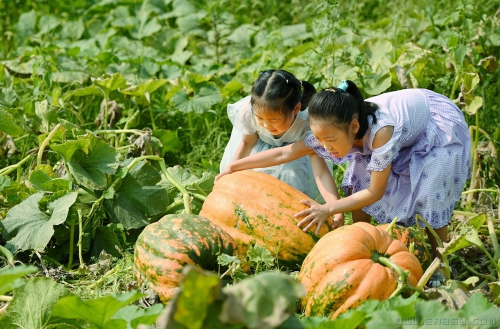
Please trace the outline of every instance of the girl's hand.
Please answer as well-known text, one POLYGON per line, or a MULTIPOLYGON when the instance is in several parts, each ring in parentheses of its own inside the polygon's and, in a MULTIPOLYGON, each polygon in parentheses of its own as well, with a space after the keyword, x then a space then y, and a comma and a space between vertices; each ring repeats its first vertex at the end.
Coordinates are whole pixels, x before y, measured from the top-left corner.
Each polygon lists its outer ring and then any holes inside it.
POLYGON ((345 221, 344 214, 342 213, 338 213, 333 216, 333 221, 330 225, 332 230, 333 230, 340 227, 344 225, 344 219, 345 221))
POLYGON ((219 179, 225 175, 229 174, 233 172, 230 168, 230 166, 227 166, 222 172, 215 177, 215 181, 216 183, 218 179, 219 179))
MULTIPOLYGON (((308 224, 304 227, 303 231, 308 231, 314 224, 318 224, 315 233, 318 234, 321 227, 324 223, 328 221, 331 215, 325 205, 321 205, 313 201, 307 200, 301 200, 301 203, 309 206, 309 209, 305 209, 294 215, 295 218, 305 216, 302 220, 298 222, 297 226, 301 227, 306 224, 308 224)), ((343 215, 342 219, 337 215, 337 223, 340 224, 340 219, 343 225, 343 215)), ((334 223, 331 225, 337 225, 334 217, 334 223)))

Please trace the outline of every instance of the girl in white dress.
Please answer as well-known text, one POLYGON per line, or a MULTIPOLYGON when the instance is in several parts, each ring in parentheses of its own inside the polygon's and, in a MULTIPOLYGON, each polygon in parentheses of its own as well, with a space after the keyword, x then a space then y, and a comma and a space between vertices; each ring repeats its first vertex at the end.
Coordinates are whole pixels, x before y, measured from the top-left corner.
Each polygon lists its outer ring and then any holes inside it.
MULTIPOLYGON (((300 81, 292 74, 284 70, 272 70, 262 71, 252 87, 251 95, 244 98, 234 104, 229 104, 227 108, 228 116, 233 125, 231 136, 224 153, 220 166, 221 173, 230 163, 256 153, 293 143, 304 138, 310 132, 307 107, 310 99, 316 92, 315 87, 306 81, 300 81)), ((271 175, 301 191, 313 199, 321 197, 314 181, 309 157, 302 157, 293 161, 286 163, 266 168, 253 169, 271 175)))

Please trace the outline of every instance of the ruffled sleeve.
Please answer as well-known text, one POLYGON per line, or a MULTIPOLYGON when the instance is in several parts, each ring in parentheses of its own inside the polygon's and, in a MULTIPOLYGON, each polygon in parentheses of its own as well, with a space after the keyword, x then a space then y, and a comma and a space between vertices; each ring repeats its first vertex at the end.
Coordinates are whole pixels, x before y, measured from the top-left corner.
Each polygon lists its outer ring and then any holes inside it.
POLYGON ((382 126, 390 125, 394 127, 393 134, 391 138, 387 143, 380 147, 372 150, 371 159, 367 167, 367 170, 372 171, 381 171, 385 169, 398 155, 403 143, 408 138, 409 134, 409 129, 392 123, 377 122, 378 129, 371 131, 369 143, 371 145, 373 145, 373 140, 376 133, 382 126))
POLYGON ((228 104, 227 109, 228 116, 235 129, 239 132, 246 135, 251 135, 256 133, 256 129, 251 109, 250 101, 251 95, 244 98, 233 104, 228 104))

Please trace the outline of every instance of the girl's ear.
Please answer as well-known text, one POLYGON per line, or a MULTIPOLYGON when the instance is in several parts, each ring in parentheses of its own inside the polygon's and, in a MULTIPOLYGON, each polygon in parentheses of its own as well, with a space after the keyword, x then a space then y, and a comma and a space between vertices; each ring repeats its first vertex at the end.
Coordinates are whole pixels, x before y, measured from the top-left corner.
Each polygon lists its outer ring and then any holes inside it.
POLYGON ((297 103, 294 109, 293 114, 296 115, 300 112, 301 107, 301 103, 299 103, 301 102, 297 103))
POLYGON ((352 134, 357 134, 358 130, 359 132, 360 126, 359 121, 357 119, 353 119, 350 124, 350 130, 352 134))

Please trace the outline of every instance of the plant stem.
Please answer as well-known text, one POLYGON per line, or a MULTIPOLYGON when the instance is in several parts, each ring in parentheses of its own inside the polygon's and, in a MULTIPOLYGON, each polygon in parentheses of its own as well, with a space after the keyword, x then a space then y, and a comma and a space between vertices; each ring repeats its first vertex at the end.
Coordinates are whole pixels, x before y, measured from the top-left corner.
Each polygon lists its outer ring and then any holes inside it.
POLYGON ((190 198, 189 192, 186 189, 186 188, 173 179, 173 178, 169 173, 166 167, 166 165, 164 159, 162 158, 157 157, 161 168, 163 173, 169 182, 177 188, 181 193, 183 197, 184 205, 185 209, 185 213, 191 213, 190 198))
POLYGON ((395 225, 397 221, 398 217, 396 216, 391 222, 389 226, 384 230, 389 233, 390 232, 391 232, 395 225))
POLYGON ((402 269, 396 263, 392 262, 389 258, 381 256, 382 257, 378 257, 378 262, 390 268, 396 272, 399 276, 400 280, 398 280, 398 284, 397 287, 390 297, 394 297, 400 294, 403 290, 408 284, 407 282, 408 280, 409 272, 407 272, 402 269))
POLYGON ((500 258, 500 248, 495 230, 495 229, 492 218, 488 216, 487 219, 487 223, 489 234, 493 248, 494 252, 493 258, 496 263, 500 258))
POLYGON ((97 130, 92 133, 99 134, 114 134, 131 133, 141 135, 143 132, 141 130, 133 129, 117 129, 115 130, 111 129, 108 129, 104 130, 97 130))
POLYGON ((55 134, 59 128, 60 128, 61 124, 57 124, 54 128, 44 140, 40 146, 38 151, 37 158, 37 166, 40 166, 41 164, 42 159, 44 150, 45 148, 48 144, 50 140, 55 134))
POLYGON ((69 258, 67 268, 69 270, 71 269, 73 261, 73 256, 74 242, 74 238, 75 224, 74 219, 71 220, 70 229, 70 233, 69 252, 69 258))
POLYGON ((434 273, 438 268, 440 266, 440 262, 439 258, 435 258, 431 264, 424 273, 423 275, 417 284, 416 288, 422 290, 423 287, 428 281, 434 273))
POLYGON ((485 274, 482 274, 480 273, 471 266, 467 264, 467 262, 461 257, 457 257, 460 262, 464 268, 465 268, 470 272, 475 275, 484 279, 486 279, 493 282, 497 280, 493 277, 493 276, 485 274))
MULTIPOLYGON (((418 220, 422 221, 426 226, 429 232, 433 235, 436 240, 437 243, 440 248, 443 248, 443 244, 441 240, 437 234, 434 230, 430 225, 421 215, 417 214, 416 216, 417 222, 417 226, 418 224, 418 220)), ((444 274, 447 280, 450 279, 450 271, 449 266, 448 259, 446 255, 441 254, 442 260, 444 264, 444 274)))
POLYGON ((29 160, 32 156, 33 155, 29 155, 27 156, 19 162, 17 164, 13 165, 0 169, 0 175, 6 175, 20 167, 23 164, 29 160))
POLYGON ((12 300, 13 298, 14 297, 10 296, 1 295, 0 297, 0 301, 4 302, 8 302, 12 300))
POLYGON ((80 209, 77 210, 79 221, 78 223, 79 227, 79 231, 78 248, 79 260, 80 264, 80 268, 83 268, 84 266, 82 246, 83 230, 83 217, 82 213, 80 209))

